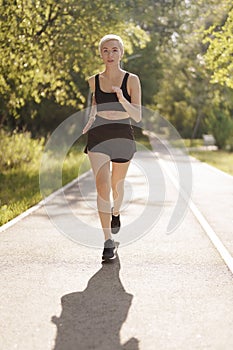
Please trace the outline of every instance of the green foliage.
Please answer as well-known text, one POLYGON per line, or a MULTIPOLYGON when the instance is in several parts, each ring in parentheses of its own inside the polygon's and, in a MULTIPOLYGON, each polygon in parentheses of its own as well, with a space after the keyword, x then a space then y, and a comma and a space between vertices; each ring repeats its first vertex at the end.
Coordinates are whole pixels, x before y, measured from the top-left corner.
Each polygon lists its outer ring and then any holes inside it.
MULTIPOLYGON (((1 195, 0 206, 0 226, 21 213, 33 205, 37 203, 42 199, 39 186, 39 176, 40 162, 43 152, 44 139, 38 140, 33 140, 28 132, 10 135, 1 131, 0 138, 0 148, 1 152, 0 156, 0 191, 1 195)), ((83 145, 80 144, 72 148, 64 161, 62 171, 62 184, 64 185, 83 173, 88 169, 89 163, 83 161, 83 145)), ((49 175, 52 177, 53 173, 49 175)))
POLYGON ((17 168, 21 166, 26 163, 33 163, 33 164, 37 163, 41 156, 44 144, 44 138, 37 140, 32 139, 30 132, 18 133, 15 131, 13 134, 0 130, 0 170, 3 171, 3 170, 17 168))
POLYGON ((210 133, 211 132, 213 134, 216 140, 216 144, 220 149, 224 149, 229 148, 227 149, 232 150, 233 142, 233 118, 231 118, 229 114, 225 111, 220 109, 217 109, 212 111, 213 115, 208 119, 210 133))
POLYGON ((233 62, 232 58, 233 54, 233 8, 231 2, 226 1, 224 6, 228 7, 225 10, 226 18, 222 24, 215 24, 205 31, 205 38, 202 42, 210 44, 205 55, 205 61, 207 66, 211 71, 212 76, 211 83, 219 83, 228 86, 229 88, 233 88, 233 62))
POLYGON ((83 108, 85 101, 82 87, 86 78, 101 64, 97 50, 99 39, 107 32, 117 32, 123 36, 126 46, 126 52, 132 52, 132 45, 143 46, 148 39, 147 34, 130 20, 126 13, 127 8, 124 1, 107 1, 99 0, 95 1, 55 0, 44 1, 40 0, 19 0, 14 2, 8 1, 3 1, 0 10, 1 29, 0 38, 1 47, 0 58, 0 107, 1 111, 0 120, 5 121, 10 114, 17 118, 21 117, 21 109, 28 104, 31 106, 29 118, 36 117, 37 106, 45 99, 51 99, 60 105, 72 106, 77 109, 83 108))
POLYGON ((159 111, 162 116, 168 119, 183 137, 201 137, 203 133, 211 132, 210 122, 213 118, 217 118, 215 113, 216 109, 224 109, 224 113, 231 115, 232 105, 227 102, 226 89, 222 95, 221 101, 216 98, 217 93, 222 90, 221 86, 216 84, 210 84, 211 76, 206 68, 204 56, 207 48, 203 43, 203 35, 204 29, 213 25, 213 23, 220 23, 226 12, 226 6, 216 0, 199 0, 196 2, 173 2, 173 10, 168 6, 163 15, 159 12, 159 18, 166 27, 160 38, 158 43, 156 60, 161 64, 161 77, 156 82, 158 87, 158 91, 154 96, 154 103, 150 105, 159 111))

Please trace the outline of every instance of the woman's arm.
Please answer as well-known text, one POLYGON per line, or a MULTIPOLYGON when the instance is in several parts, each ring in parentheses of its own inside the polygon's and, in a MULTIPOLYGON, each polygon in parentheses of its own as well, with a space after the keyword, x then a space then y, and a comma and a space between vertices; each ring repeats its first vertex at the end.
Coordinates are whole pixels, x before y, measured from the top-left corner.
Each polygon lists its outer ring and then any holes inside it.
POLYGON ((94 82, 95 77, 93 76, 89 78, 88 81, 90 89, 93 95, 92 96, 92 101, 91 110, 90 112, 88 121, 84 128, 82 133, 85 134, 89 129, 93 123, 94 122, 97 111, 95 98, 94 94, 95 88, 95 80, 94 82))
POLYGON ((131 102, 125 99, 125 98, 122 91, 119 87, 113 86, 112 88, 113 90, 117 95, 119 102, 122 104, 129 116, 137 122, 141 122, 141 88, 140 81, 137 75, 131 74, 130 74, 128 83, 129 85, 130 94, 131 98, 131 102))

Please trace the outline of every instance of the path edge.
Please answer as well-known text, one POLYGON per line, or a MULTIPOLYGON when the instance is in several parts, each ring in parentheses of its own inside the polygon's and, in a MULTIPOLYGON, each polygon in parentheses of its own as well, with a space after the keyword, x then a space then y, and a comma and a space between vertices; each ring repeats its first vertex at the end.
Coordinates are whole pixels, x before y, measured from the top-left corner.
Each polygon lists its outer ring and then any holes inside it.
POLYGON ((86 172, 74 179, 70 182, 49 195, 49 196, 43 199, 39 202, 14 218, 1 226, 0 227, 0 233, 5 231, 20 221, 33 213, 42 207, 56 196, 68 189, 87 176, 88 176, 91 171, 91 170, 86 171, 86 172))

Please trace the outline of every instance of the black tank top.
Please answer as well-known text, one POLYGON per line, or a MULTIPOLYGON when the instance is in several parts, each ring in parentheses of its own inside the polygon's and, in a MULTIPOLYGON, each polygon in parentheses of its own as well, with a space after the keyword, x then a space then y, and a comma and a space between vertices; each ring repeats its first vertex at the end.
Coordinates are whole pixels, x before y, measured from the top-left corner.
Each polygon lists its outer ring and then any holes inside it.
MULTIPOLYGON (((126 111, 122 105, 119 101, 116 93, 111 93, 105 92, 100 89, 99 79, 99 75, 98 73, 95 77, 95 98, 97 105, 97 112, 100 111, 126 111)), ((123 96, 130 102, 131 102, 131 98, 128 93, 127 90, 127 82, 129 74, 130 73, 126 72, 122 82, 121 88, 123 93, 123 96)))

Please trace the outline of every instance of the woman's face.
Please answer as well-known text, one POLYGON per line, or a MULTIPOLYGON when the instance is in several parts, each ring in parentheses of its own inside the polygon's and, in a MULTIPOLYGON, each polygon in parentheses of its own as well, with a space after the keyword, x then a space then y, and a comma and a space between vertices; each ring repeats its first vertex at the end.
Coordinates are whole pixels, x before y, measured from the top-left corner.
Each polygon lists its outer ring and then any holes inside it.
POLYGON ((110 40, 108 41, 103 43, 101 49, 101 56, 105 65, 111 66, 112 65, 118 65, 123 55, 121 47, 118 41, 116 40, 110 40))

